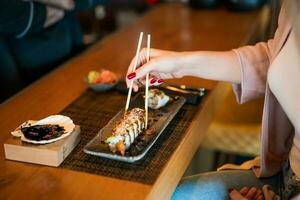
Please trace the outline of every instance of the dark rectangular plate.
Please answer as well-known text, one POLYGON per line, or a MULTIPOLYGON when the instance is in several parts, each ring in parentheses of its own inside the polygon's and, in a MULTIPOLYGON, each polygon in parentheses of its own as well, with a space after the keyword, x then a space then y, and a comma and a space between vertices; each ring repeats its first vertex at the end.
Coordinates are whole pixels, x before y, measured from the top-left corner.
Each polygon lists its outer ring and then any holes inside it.
MULTIPOLYGON (((124 156, 117 153, 114 153, 109 150, 108 145, 103 142, 107 137, 111 136, 113 129, 116 125, 122 118, 124 114, 124 110, 122 110, 114 117, 110 120, 106 126, 102 128, 96 136, 85 146, 84 151, 85 153, 106 158, 120 161, 132 163, 137 161, 143 158, 159 137, 167 126, 175 116, 180 109, 185 103, 185 98, 180 96, 168 95, 172 98, 167 105, 157 110, 149 109, 149 113, 148 118, 149 118, 148 125, 149 128, 138 136, 130 147, 126 152, 124 156)), ((143 93, 138 93, 131 101, 131 108, 144 108, 144 102, 143 93)))

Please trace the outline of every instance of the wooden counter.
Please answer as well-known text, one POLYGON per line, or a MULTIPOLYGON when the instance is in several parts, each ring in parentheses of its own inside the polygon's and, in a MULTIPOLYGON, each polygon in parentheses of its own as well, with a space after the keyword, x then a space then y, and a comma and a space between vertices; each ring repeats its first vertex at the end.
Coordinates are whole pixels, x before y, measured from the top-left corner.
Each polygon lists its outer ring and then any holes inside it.
POLYGON ((215 10, 192 10, 181 4, 162 4, 147 13, 136 22, 101 41, 77 57, 67 62, 51 73, 24 90, 0 106, 0 199, 59 199, 146 199, 166 199, 170 197, 202 139, 202 137, 206 131, 222 95, 222 86, 215 87, 216 82, 187 77, 181 80, 170 81, 176 83, 184 83, 188 85, 205 87, 214 90, 205 100, 190 127, 186 136, 181 142, 154 185, 148 185, 106 177, 49 167, 4 160, 3 143, 10 135, 10 131, 24 121, 30 119, 38 119, 59 112, 82 93, 87 88, 82 78, 89 70, 104 67, 124 75, 130 61, 134 55, 139 32, 152 33, 152 47, 179 51, 202 50, 227 50, 235 48, 249 40, 259 25, 260 11, 245 13, 231 13, 222 8, 215 10))

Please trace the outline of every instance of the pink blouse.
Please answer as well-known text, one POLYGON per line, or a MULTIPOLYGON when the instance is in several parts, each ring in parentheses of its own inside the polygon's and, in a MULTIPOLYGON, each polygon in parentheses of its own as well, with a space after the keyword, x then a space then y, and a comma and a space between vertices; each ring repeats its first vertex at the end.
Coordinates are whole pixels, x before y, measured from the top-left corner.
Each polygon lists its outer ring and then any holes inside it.
MULTIPOLYGON (((234 50, 239 59, 241 70, 241 84, 234 84, 233 88, 239 103, 242 103, 260 97, 265 96, 265 99, 263 115, 261 140, 262 144, 260 157, 252 161, 249 166, 253 168, 258 177, 266 177, 271 176, 277 173, 281 170, 284 163, 290 156, 290 160, 295 159, 293 155, 290 155, 290 149, 296 145, 293 141, 295 133, 294 128, 275 96, 271 92, 267 82, 267 74, 269 67, 284 45, 291 31, 291 26, 286 15, 285 3, 284 1, 279 18, 279 24, 274 38, 265 43, 263 42, 259 43, 254 46, 246 46, 234 50)), ((300 152, 295 149, 296 152, 293 154, 300 156, 300 152)), ((300 174, 294 171, 299 178, 300 174)), ((291 163, 292 170, 294 165, 296 165, 291 163)))

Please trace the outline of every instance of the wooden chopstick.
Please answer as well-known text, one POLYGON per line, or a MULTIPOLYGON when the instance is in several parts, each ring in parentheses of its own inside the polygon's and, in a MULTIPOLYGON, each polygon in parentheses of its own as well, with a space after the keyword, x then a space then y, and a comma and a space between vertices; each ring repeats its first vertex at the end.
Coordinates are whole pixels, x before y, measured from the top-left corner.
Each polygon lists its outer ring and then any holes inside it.
MULTIPOLYGON (((143 37, 143 32, 140 32, 139 40, 138 43, 136 53, 135 59, 134 66, 132 70, 132 72, 136 70, 137 65, 139 57, 139 54, 140 50, 143 37)), ((131 80, 130 83, 127 99, 125 109, 125 114, 126 114, 129 108, 130 100, 132 92, 133 82, 133 80, 131 80)))
MULTIPOLYGON (((148 127, 148 104, 149 88, 149 74, 148 72, 146 76, 145 93, 145 129, 149 128, 148 127)), ((151 36, 149 33, 147 36, 147 64, 150 60, 150 48, 151 40, 151 36)))

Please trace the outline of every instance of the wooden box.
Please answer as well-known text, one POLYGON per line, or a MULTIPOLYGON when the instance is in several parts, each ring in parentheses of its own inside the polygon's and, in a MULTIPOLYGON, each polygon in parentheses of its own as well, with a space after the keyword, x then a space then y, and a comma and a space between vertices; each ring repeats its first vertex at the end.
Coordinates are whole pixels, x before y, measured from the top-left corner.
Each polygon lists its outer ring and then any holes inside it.
POLYGON ((60 165, 63 161, 70 153, 79 142, 80 140, 80 127, 76 126, 72 134, 65 138, 56 142, 48 144, 40 145, 31 144, 22 142, 20 138, 10 137, 4 144, 5 158, 11 160, 26 162, 51 166, 55 166, 56 167, 60 165))

